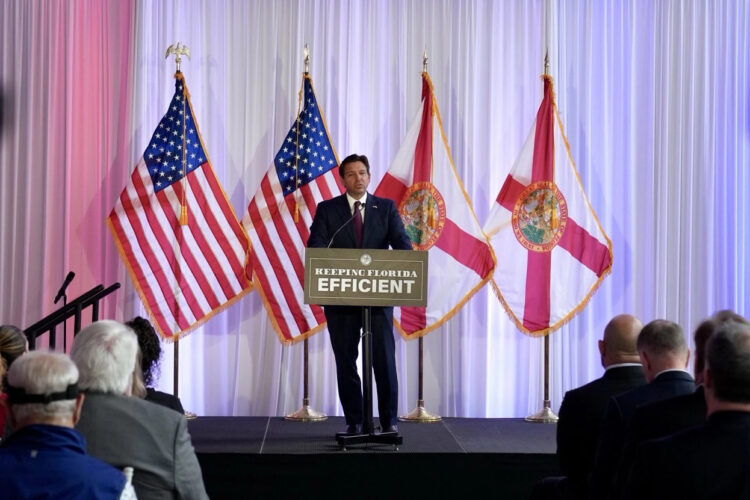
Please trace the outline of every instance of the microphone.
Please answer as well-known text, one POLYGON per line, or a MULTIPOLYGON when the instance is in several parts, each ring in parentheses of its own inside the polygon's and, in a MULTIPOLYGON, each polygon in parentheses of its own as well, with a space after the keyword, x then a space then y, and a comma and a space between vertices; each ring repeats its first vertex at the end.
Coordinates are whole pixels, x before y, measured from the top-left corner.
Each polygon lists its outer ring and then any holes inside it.
POLYGON ((54 300, 55 305, 64 295, 66 289, 71 282, 75 276, 75 273, 71 271, 67 275, 65 279, 54 300))
POLYGON ((355 217, 361 213, 364 208, 364 204, 360 204, 360 208, 358 210, 354 210, 352 216, 336 230, 331 237, 329 243, 326 248, 330 248, 337 234, 346 226, 353 221, 355 217))

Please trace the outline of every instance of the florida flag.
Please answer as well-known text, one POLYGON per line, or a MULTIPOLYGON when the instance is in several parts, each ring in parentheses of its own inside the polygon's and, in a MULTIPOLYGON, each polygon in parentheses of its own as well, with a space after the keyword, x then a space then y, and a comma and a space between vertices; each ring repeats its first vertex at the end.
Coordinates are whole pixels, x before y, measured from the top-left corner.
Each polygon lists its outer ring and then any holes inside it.
POLYGON ((533 336, 545 335, 557 329, 585 306, 612 266, 612 244, 602 228, 586 196, 570 152, 555 103, 551 77, 544 75, 544 96, 534 124, 520 154, 503 184, 484 227, 494 250, 501 258, 494 275, 493 284, 498 297, 520 330, 533 336))
POLYGON ((396 327, 405 338, 417 338, 435 329, 457 312, 460 307, 490 279, 495 265, 495 258, 474 212, 467 194, 456 172, 441 122, 429 74, 423 72, 422 103, 390 168, 375 191, 375 195, 391 198, 396 202, 407 232, 415 250, 428 250, 428 295, 426 308, 402 307, 395 315, 396 327))

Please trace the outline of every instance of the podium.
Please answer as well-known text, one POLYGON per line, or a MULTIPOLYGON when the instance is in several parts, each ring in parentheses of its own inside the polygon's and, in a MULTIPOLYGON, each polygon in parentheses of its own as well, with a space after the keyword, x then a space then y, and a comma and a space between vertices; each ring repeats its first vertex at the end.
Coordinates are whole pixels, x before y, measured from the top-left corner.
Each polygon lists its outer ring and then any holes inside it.
POLYGON ((396 447, 404 442, 400 433, 376 433, 373 424, 372 389, 372 348, 371 307, 376 306, 426 306, 427 292, 427 269, 428 251, 364 249, 308 248, 305 255, 304 301, 308 304, 361 306, 363 317, 362 351, 363 355, 363 421, 361 434, 335 436, 342 449, 354 444, 391 444, 396 447))

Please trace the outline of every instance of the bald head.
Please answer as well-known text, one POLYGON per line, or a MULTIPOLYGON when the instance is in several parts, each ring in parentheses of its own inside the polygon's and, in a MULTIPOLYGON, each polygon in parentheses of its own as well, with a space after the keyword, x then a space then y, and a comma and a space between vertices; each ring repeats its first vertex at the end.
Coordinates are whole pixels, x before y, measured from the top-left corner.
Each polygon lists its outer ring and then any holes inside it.
POLYGON ((606 326, 604 332, 603 340, 599 341, 599 348, 601 356, 602 364, 605 368, 611 365, 623 363, 640 363, 640 359, 637 351, 636 345, 638 336, 643 325, 641 321, 634 316, 627 314, 621 314, 613 318, 606 326))

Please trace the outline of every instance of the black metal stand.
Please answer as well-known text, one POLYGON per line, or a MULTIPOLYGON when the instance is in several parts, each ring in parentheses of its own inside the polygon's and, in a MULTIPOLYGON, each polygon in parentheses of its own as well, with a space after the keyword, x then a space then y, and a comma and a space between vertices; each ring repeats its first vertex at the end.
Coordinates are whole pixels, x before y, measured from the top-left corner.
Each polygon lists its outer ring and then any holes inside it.
MULTIPOLYGON (((63 330, 63 352, 67 354, 67 330, 66 326, 67 324, 67 320, 62 322, 63 330)), ((62 297, 63 303, 63 309, 66 308, 67 304, 67 296, 64 292, 62 297)))
POLYGON ((373 424, 372 359, 372 344, 371 311, 370 306, 363 306, 363 409, 363 422, 361 434, 337 434, 336 439, 339 445, 345 450, 348 445, 359 444, 388 444, 393 445, 395 449, 403 443, 403 438, 398 432, 386 433, 375 433, 373 424))

